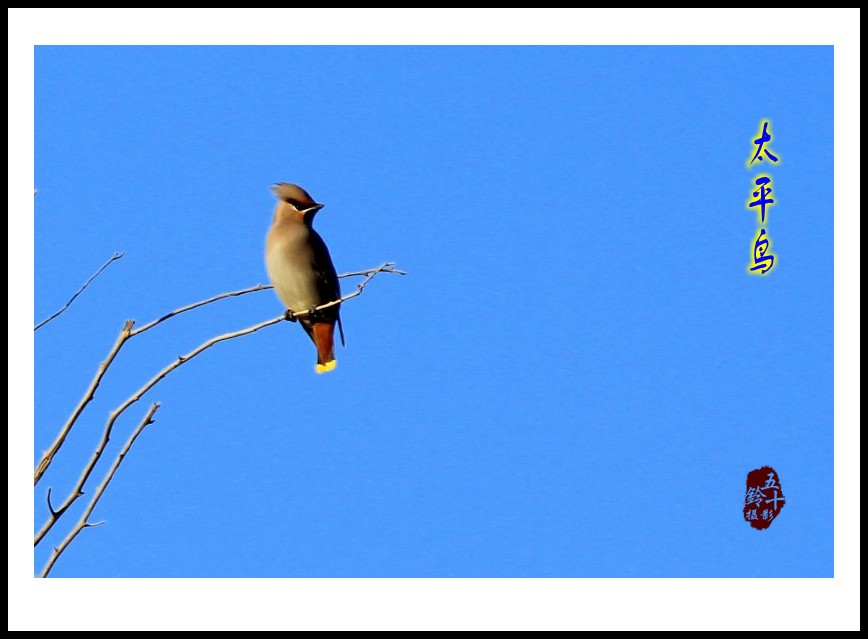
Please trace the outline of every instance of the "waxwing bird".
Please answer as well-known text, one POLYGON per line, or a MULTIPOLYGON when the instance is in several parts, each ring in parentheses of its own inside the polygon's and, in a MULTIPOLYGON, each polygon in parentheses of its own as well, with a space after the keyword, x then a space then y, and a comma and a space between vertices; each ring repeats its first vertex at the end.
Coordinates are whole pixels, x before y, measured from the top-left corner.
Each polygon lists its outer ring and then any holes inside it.
MULTIPOLYGON (((267 271, 277 296, 287 309, 287 319, 294 320, 292 315, 341 298, 339 279, 325 242, 312 227, 314 216, 324 205, 314 201, 305 190, 295 184, 279 183, 271 188, 278 199, 271 226, 267 234, 265 258, 267 271)), ((334 353, 334 337, 335 323, 340 328, 341 342, 345 344, 338 304, 311 314, 297 318, 317 349, 316 373, 323 373, 333 370, 337 364, 334 353)))

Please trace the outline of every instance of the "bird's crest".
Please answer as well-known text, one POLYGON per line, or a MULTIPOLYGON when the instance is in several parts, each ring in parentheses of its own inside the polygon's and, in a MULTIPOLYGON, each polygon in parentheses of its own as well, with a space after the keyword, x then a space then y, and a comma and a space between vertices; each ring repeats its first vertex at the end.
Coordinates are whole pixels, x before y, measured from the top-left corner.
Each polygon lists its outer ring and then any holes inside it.
POLYGON ((307 209, 317 204, 309 194, 302 188, 297 185, 289 183, 276 183, 272 188, 273 193, 280 199, 294 205, 300 209, 307 209))

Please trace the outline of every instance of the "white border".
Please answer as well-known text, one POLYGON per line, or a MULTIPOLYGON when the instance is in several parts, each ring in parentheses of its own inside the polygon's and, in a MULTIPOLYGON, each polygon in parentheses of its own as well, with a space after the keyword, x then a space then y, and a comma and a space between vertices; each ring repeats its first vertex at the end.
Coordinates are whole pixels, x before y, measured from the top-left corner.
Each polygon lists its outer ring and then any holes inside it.
POLYGON ((144 629, 506 629, 852 629, 859 629, 860 532, 859 399, 860 365, 860 217, 860 13, 858 9, 706 9, 518 10, 254 9, 8 9, 9 133, 9 397, 32 397, 33 355, 20 336, 32 334, 33 284, 33 193, 33 44, 835 44, 835 579, 697 579, 261 580, 160 579, 148 580, 40 580, 32 578, 32 499, 29 485, 33 418, 31 402, 9 404, 9 630, 144 629), (756 601, 772 602, 776 614, 754 615, 756 601))

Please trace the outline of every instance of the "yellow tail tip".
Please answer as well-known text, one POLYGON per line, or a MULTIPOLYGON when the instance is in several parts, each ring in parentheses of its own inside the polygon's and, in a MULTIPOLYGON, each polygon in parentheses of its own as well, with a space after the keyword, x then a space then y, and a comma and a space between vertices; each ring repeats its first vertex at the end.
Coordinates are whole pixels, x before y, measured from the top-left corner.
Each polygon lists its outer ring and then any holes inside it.
POLYGON ((317 374, 322 374, 331 371, 335 369, 337 364, 337 360, 331 360, 323 364, 315 364, 315 369, 317 374))

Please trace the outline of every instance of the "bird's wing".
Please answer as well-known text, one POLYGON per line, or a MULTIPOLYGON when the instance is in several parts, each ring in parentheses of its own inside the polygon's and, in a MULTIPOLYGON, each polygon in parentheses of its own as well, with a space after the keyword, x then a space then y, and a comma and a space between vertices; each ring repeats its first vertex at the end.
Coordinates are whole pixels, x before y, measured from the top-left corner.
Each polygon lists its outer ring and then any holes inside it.
MULTIPOLYGON (((327 247, 320 235, 311 228, 311 243, 314 255, 314 268, 318 274, 317 283, 320 298, 327 301, 332 301, 340 299, 341 293, 339 278, 327 247)), ((342 345, 345 346, 345 339, 340 314, 339 305, 326 310, 328 314, 335 318, 339 329, 342 345)))
POLYGON ((311 244, 313 251, 314 263, 313 265, 318 275, 317 284, 321 299, 331 301, 340 299, 341 295, 340 285, 336 270, 327 247, 320 235, 315 231, 311 229, 311 244))

